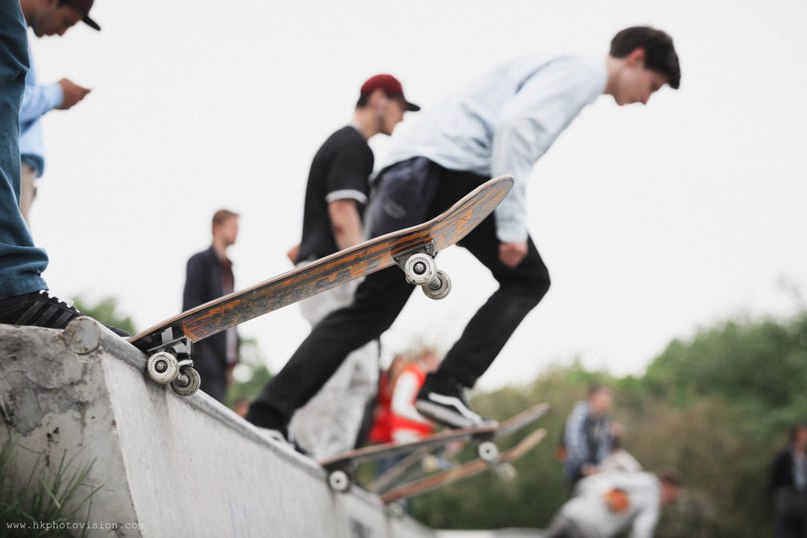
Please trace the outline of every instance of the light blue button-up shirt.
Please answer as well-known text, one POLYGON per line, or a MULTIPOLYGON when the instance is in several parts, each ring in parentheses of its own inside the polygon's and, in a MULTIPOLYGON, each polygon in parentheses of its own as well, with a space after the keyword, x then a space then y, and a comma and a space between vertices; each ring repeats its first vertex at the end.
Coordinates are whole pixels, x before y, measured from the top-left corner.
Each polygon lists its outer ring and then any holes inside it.
POLYGON ((509 195, 496 210, 497 235, 501 242, 524 242, 527 237, 525 197, 525 184, 535 163, 586 105, 593 103, 604 90, 608 79, 605 58, 529 56, 502 65, 488 72, 458 92, 421 114, 416 124, 394 139, 386 163, 391 164, 419 156, 427 158, 448 169, 467 171, 490 177, 506 174, 514 176, 515 184, 509 195))
POLYGON ((44 171, 45 159, 45 152, 40 119, 46 113, 62 104, 64 96, 61 87, 58 83, 48 84, 38 84, 32 53, 29 46, 29 58, 30 68, 26 76, 24 93, 20 113, 20 133, 19 146, 22 159, 34 168, 37 177, 41 176, 44 171))

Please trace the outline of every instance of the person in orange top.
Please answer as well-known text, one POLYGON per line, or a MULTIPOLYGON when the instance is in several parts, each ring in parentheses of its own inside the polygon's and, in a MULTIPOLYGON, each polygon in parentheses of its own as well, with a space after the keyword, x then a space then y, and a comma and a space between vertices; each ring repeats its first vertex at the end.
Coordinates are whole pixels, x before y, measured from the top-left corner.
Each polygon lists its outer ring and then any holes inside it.
POLYGON ((391 408, 392 414, 391 426, 392 432, 392 440, 396 442, 406 442, 418 440, 433 433, 434 429, 433 423, 417 412, 414 405, 417 394, 425 381, 427 374, 436 370, 439 365, 439 361, 434 351, 430 349, 425 349, 416 355, 414 360, 404 367, 396 381, 392 396, 391 408))
POLYGON ((373 424, 369 434, 369 440, 371 444, 380 444, 392 442, 392 412, 391 408, 392 400, 392 395, 397 378, 406 363, 404 355, 398 354, 393 359, 390 364, 389 368, 381 372, 379 376, 377 396, 374 412, 373 424))

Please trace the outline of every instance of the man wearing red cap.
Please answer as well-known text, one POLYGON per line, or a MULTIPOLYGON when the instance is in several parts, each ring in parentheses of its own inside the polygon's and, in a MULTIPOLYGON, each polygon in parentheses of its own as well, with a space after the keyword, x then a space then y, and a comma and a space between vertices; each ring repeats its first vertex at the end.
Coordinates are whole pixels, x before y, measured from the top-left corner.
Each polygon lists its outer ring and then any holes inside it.
MULTIPOLYGON (((405 99, 401 83, 390 74, 378 74, 362 84, 352 123, 333 133, 318 150, 311 165, 306 192, 301 244, 288 255, 295 264, 303 265, 363 241, 363 213, 369 197, 369 178, 373 170, 374 157, 367 140, 377 134, 390 135, 407 111, 416 111, 420 108, 405 99)), ((319 460, 354 447, 368 400, 374 396, 377 383, 378 342, 371 341, 348 355, 340 368, 311 401, 296 414, 290 427, 296 443, 319 460)), ((357 282, 317 295, 301 303, 302 314, 313 326, 329 313, 350 304, 357 282)))
MULTIPOLYGON (((583 108, 604 94, 613 97, 617 104, 646 103, 664 84, 678 89, 681 69, 670 35, 650 27, 633 27, 617 32, 605 57, 531 55, 497 66, 428 111, 414 126, 394 141, 388 160, 392 164, 381 171, 377 180, 377 194, 367 213, 372 237, 428 221, 489 178, 505 174, 515 176, 515 186, 490 218, 486 219, 460 243, 489 270, 500 286, 471 319, 436 371, 428 375, 414 407, 423 415, 452 427, 469 427, 486 421, 470 408, 464 393, 487 370, 526 315, 537 305, 549 288, 549 273, 527 230, 525 188, 533 166, 583 108)), ((405 280, 395 266, 370 275, 358 286, 351 305, 324 317, 273 380, 270 390, 262 392, 249 412, 254 424, 282 431, 289 416, 310 398, 348 352, 378 337, 392 325, 414 289, 405 280)))

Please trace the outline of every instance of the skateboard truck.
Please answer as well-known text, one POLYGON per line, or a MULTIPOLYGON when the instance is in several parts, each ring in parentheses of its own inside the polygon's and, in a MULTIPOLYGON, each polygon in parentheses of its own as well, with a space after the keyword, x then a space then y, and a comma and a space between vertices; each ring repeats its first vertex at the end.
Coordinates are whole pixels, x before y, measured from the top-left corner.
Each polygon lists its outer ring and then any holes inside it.
POLYGON ((393 256, 394 261, 404 273, 407 281, 411 284, 420 286, 425 294, 431 299, 438 300, 447 296, 451 288, 451 283, 447 274, 443 270, 438 270, 434 259, 436 252, 434 240, 425 245, 398 253, 393 256))
POLYGON ((174 392, 182 396, 189 396, 198 390, 201 380, 199 374, 193 367, 193 362, 190 357, 191 342, 184 336, 174 337, 174 328, 168 327, 158 335, 162 343, 146 351, 149 355, 146 367, 147 373, 152 380, 160 384, 169 384, 174 392))

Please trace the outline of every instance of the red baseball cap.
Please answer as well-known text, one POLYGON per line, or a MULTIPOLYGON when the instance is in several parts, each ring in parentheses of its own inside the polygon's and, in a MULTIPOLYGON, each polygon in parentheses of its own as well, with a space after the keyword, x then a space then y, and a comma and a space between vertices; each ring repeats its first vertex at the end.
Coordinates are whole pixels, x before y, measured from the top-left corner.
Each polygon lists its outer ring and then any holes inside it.
POLYGON ((389 97, 399 97, 403 99, 406 105, 406 111, 420 111, 420 106, 407 101, 404 95, 402 85, 400 81, 391 75, 387 74, 378 74, 368 79, 361 87, 360 93, 363 95, 371 93, 377 89, 381 89, 389 97))
POLYGON ((95 0, 64 0, 64 3, 78 9, 83 16, 82 21, 93 29, 100 31, 101 29, 97 23, 89 17, 89 12, 95 0))

